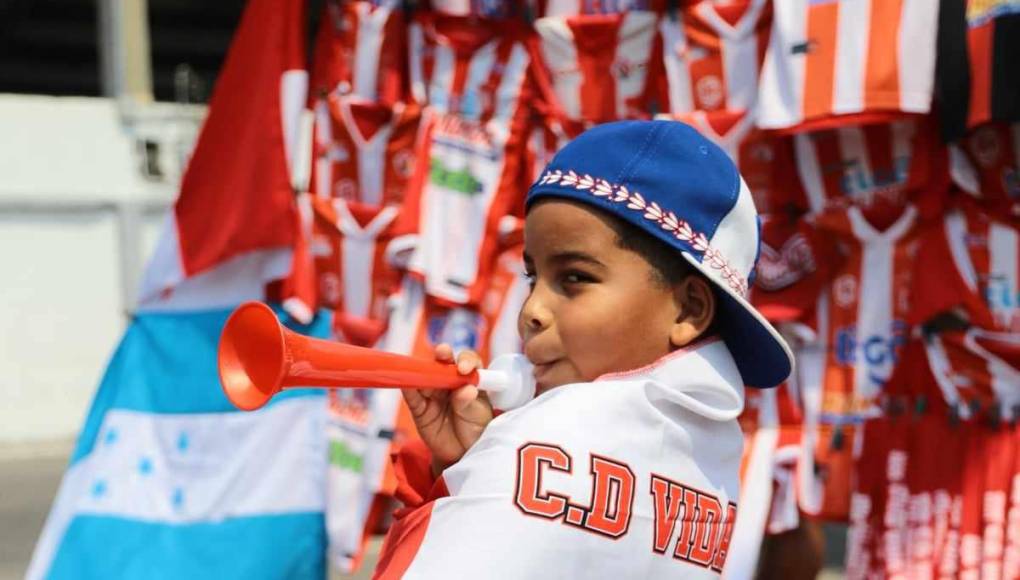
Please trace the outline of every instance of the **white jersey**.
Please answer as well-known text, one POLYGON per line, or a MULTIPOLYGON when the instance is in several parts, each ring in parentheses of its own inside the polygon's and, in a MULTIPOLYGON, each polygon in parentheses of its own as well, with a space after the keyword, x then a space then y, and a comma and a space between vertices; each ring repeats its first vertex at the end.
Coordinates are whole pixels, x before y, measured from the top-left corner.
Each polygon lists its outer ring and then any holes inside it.
MULTIPOLYGON (((931 104, 934 80, 936 35, 939 6, 938 0, 887 2, 877 0, 784 0, 773 4, 774 14, 770 41, 762 71, 758 108, 758 122, 761 127, 769 129, 806 128, 816 123, 833 123, 832 117, 865 114, 928 113, 931 104)), ((851 118, 835 122, 849 125, 851 118)))
POLYGON ((393 524, 384 549, 377 578, 485 577, 490 578, 717 578, 725 562, 736 509, 742 436, 736 419, 743 407, 743 386, 726 344, 711 338, 690 349, 677 351, 648 366, 634 371, 603 376, 593 382, 561 386, 544 393, 526 405, 495 418, 461 460, 446 470, 433 488, 444 487, 448 495, 423 504, 393 524))

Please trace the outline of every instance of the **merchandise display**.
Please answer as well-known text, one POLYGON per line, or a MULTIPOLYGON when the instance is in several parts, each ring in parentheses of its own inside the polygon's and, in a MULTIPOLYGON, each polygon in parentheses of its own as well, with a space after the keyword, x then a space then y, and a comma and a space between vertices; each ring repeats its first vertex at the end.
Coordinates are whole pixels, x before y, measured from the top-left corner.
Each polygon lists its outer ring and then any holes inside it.
MULTIPOLYGON (((515 317, 529 290, 522 274, 520 225, 525 191, 557 149, 593 125, 627 119, 671 119, 690 124, 735 160, 760 211, 763 245, 750 299, 787 337, 797 356, 796 374, 776 390, 749 394, 743 419, 745 458, 730 560, 732 578, 754 569, 763 538, 794 529, 806 520, 849 523, 848 577, 942 577, 993 568, 1012 578, 1020 568, 1020 533, 1009 525, 1020 499, 1014 486, 1020 377, 1020 205, 1020 69, 1004 66, 1020 11, 1015 2, 927 0, 640 0, 395 1, 326 0, 316 41, 308 106, 315 118, 311 194, 304 228, 311 269, 291 274, 311 278, 317 307, 333 310, 335 340, 423 357, 439 342, 476 350, 487 360, 520 349, 515 317)), ((400 403, 388 392, 349 392, 331 398, 330 440, 376 466, 331 492, 330 502, 357 501, 357 514, 329 509, 333 561, 346 571, 357 568, 366 536, 383 527, 393 492, 387 457, 415 436, 400 403), (385 424, 383 444, 361 427, 385 424)))

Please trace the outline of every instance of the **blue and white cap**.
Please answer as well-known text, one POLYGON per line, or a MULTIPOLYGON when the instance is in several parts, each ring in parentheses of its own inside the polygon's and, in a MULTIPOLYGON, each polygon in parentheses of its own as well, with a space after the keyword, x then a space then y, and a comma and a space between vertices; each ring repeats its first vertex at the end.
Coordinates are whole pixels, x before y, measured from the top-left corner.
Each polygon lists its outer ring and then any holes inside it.
POLYGON ((746 299, 760 248, 760 226, 751 193, 726 153, 691 127, 678 121, 625 121, 596 126, 575 139, 558 152, 526 195, 528 208, 537 199, 556 197, 586 203, 635 225, 679 251, 688 262, 719 288, 719 327, 746 385, 763 388, 776 386, 789 376, 794 365, 790 349, 778 333, 746 299))

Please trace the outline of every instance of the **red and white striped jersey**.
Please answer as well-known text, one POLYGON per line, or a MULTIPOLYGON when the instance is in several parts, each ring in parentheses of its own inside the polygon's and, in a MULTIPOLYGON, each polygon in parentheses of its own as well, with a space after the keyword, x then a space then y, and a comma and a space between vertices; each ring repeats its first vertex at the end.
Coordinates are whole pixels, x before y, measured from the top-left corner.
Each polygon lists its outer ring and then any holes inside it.
POLYGON ((523 196, 531 180, 525 154, 530 111, 526 106, 534 90, 527 72, 532 60, 520 30, 511 28, 500 33, 502 23, 432 15, 424 18, 412 28, 412 85, 415 96, 426 103, 424 145, 420 148, 415 177, 410 185, 400 220, 399 233, 416 237, 417 245, 408 268, 424 279, 427 294, 454 304, 479 304, 499 249, 499 221, 506 215, 523 215, 523 196))
POLYGON ((406 94, 406 73, 407 61, 406 38, 406 21, 398 0, 329 0, 324 7, 314 51, 310 95, 320 95, 324 92, 352 96, 374 102, 390 104, 403 100, 406 94))
POLYGON ((862 419, 875 411, 875 404, 892 374, 898 354, 908 335, 907 319, 911 311, 911 283, 920 231, 917 207, 908 204, 897 220, 882 231, 868 222, 860 208, 852 207, 845 212, 831 212, 817 217, 815 224, 822 238, 832 240, 844 259, 833 275, 830 287, 819 305, 819 326, 827 355, 824 374, 821 421, 835 424, 862 419))
POLYGON ((416 102, 429 105, 436 113, 458 115, 467 120, 487 122, 491 120, 503 125, 509 125, 519 112, 521 103, 530 97, 528 70, 531 58, 527 44, 527 30, 517 21, 460 17, 437 14, 423 14, 412 23, 409 30, 410 71, 411 93, 416 102))
POLYGON ((919 251, 914 293, 915 297, 911 321, 917 324, 924 323, 938 314, 961 307, 971 324, 985 329, 1017 332, 1020 328, 1020 232, 1009 224, 996 220, 977 205, 961 198, 959 208, 946 214, 937 226, 925 233, 923 245, 919 251))
POLYGON ((861 117, 880 115, 884 117, 901 112, 925 114, 929 111, 933 93, 936 35, 939 6, 937 0, 785 0, 775 3, 771 36, 762 71, 758 107, 758 123, 763 128, 800 130, 861 122, 861 117))
POLYGON ((651 71, 656 57, 657 15, 647 12, 628 12, 617 14, 540 18, 533 23, 541 39, 541 55, 550 74, 552 88, 560 110, 569 120, 599 123, 622 119, 647 117, 649 112, 649 83, 655 78, 651 71))
POLYGON ((804 195, 804 199, 796 203, 802 210, 814 213, 856 205, 867 208, 879 204, 899 206, 920 194, 935 200, 948 183, 944 151, 931 124, 924 119, 906 118, 887 123, 826 129, 792 136, 797 175, 800 181, 798 192, 804 195))
POLYGON ((416 149, 420 146, 419 122, 422 115, 418 106, 397 103, 392 106, 371 103, 358 99, 333 95, 315 103, 315 161, 313 169, 313 191, 321 198, 336 198, 375 206, 402 203, 409 182, 414 171, 416 149))
POLYGON ((522 342, 517 324, 520 311, 530 292, 529 284, 524 274, 523 245, 518 244, 502 252, 498 258, 489 286, 480 305, 480 312, 486 321, 486 331, 479 351, 484 360, 491 360, 503 354, 514 354, 522 352, 522 342))
POLYGON ((525 0, 534 14, 540 17, 564 17, 582 15, 609 14, 623 13, 633 11, 649 11, 662 12, 666 2, 660 0, 525 0))
POLYGON ((765 0, 749 0, 725 4, 705 0, 690 3, 682 8, 676 18, 663 17, 661 25, 670 113, 685 113, 695 110, 750 110, 757 100, 759 72, 767 44, 771 21, 771 4, 765 0))
POLYGON ((775 136, 760 130, 755 125, 753 115, 743 111, 698 111, 688 113, 664 115, 658 117, 681 121, 690 125, 725 151, 735 163, 751 192, 757 210, 761 215, 783 210, 799 204, 804 197, 797 179, 792 177, 796 172, 789 138, 775 136))
POLYGON ((372 346, 380 336, 388 313, 386 300, 397 288, 398 274, 387 262, 385 255, 386 247, 392 236, 394 222, 398 214, 397 208, 392 206, 377 207, 344 200, 314 198, 313 203, 315 216, 312 252, 315 259, 320 305, 335 310, 335 325, 340 334, 350 342, 364 346, 372 346))
POLYGON ((930 337, 926 344, 929 365, 939 387, 942 397, 949 406, 955 408, 962 418, 971 418, 976 408, 983 414, 993 414, 1004 420, 1011 420, 1015 414, 1016 405, 1020 403, 1020 339, 1016 334, 984 331, 974 327, 966 331, 946 331, 930 337))
POLYGON ((976 128, 954 146, 951 157, 953 180, 961 189, 975 197, 1004 219, 1015 219, 1020 217, 1020 202, 1015 201, 1020 197, 1020 124, 990 123, 976 128))
POLYGON ((428 9, 440 13, 457 16, 470 16, 490 18, 508 18, 519 14, 523 7, 523 0, 426 0, 428 9))

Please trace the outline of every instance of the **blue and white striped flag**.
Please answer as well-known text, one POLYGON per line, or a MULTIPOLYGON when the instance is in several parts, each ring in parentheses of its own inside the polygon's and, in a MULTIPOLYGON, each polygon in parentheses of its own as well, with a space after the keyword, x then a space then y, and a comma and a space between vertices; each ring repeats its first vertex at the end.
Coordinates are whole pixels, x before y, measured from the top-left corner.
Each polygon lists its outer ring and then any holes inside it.
MULTIPOLYGON (((325 488, 326 484, 325 399, 321 391, 290 391, 256 413, 238 413, 224 397, 216 371, 216 347, 221 329, 231 309, 244 300, 265 298, 266 283, 289 275, 299 221, 293 190, 295 137, 307 90, 304 50, 304 0, 250 0, 217 82, 206 121, 181 185, 181 192, 144 278, 139 308, 106 370, 30 564, 27 578, 324 578, 326 570, 325 488)), ((295 329, 322 338, 330 333, 328 315, 295 329)))

